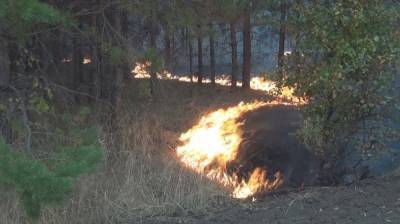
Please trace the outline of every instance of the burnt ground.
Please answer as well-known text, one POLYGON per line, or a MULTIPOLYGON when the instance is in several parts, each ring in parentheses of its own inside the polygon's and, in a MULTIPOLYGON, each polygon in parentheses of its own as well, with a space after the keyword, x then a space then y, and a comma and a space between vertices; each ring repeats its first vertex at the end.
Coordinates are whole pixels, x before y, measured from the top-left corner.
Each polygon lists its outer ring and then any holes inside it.
POLYGON ((295 133, 300 125, 300 112, 298 108, 294 106, 275 105, 262 108, 244 115, 241 119, 244 124, 241 128, 243 132, 243 141, 240 146, 238 155, 235 161, 238 172, 244 174, 249 173, 257 167, 261 167, 268 172, 269 176, 273 176, 278 171, 283 174, 286 187, 298 187, 302 185, 315 185, 318 181, 320 163, 316 156, 312 153, 296 138, 295 133))
POLYGON ((287 192, 280 194, 273 194, 262 198, 255 202, 227 201, 221 200, 220 205, 213 210, 200 215, 193 214, 179 215, 175 217, 150 217, 142 220, 137 223, 160 223, 164 224, 175 223, 198 224, 208 223, 213 224, 248 224, 252 223, 285 224, 348 224, 374 224, 387 223, 400 224, 400 173, 390 175, 385 177, 365 180, 359 183, 350 186, 334 187, 317 187, 307 188, 302 191, 292 192, 287 192))

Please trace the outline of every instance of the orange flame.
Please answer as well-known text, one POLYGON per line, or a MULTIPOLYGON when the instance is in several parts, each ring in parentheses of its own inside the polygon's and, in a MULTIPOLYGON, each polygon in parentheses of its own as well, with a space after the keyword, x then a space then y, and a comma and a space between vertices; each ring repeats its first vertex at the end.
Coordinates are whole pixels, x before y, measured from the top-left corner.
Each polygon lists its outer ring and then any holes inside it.
POLYGON ((230 174, 225 170, 228 163, 235 160, 238 152, 239 146, 242 141, 242 135, 241 126, 244 124, 237 120, 245 113, 272 104, 277 104, 277 102, 268 103, 256 101, 252 103, 241 103, 235 106, 225 109, 220 109, 202 117, 199 123, 180 136, 180 140, 183 144, 176 149, 177 156, 183 164, 198 173, 204 175, 208 178, 217 182, 228 188, 232 189, 232 196, 236 198, 246 198, 260 191, 269 191, 275 189, 283 184, 283 177, 280 173, 276 173, 274 181, 267 178, 267 171, 257 167, 250 175, 248 180, 241 180, 236 173, 230 174))
MULTIPOLYGON (((276 83, 263 77, 256 77, 252 77, 250 81, 250 89, 264 91, 272 95, 273 95, 277 89, 276 83)), ((147 79, 151 77, 148 71, 148 67, 151 66, 151 62, 147 61, 143 63, 137 63, 132 71, 134 78, 139 79, 147 79)), ((285 86, 278 97, 280 100, 289 101, 293 104, 298 104, 298 105, 307 103, 304 100, 294 96, 294 90, 285 86)), ((167 80, 176 80, 182 82, 197 82, 198 79, 195 75, 194 77, 173 75, 167 71, 163 71, 162 73, 157 73, 157 78, 167 80)), ((231 80, 228 75, 222 75, 215 78, 216 84, 223 86, 231 86, 231 80)), ((211 79, 207 78, 203 78, 203 83, 211 83, 211 79)), ((237 80, 237 86, 240 87, 242 86, 242 82, 237 80)))

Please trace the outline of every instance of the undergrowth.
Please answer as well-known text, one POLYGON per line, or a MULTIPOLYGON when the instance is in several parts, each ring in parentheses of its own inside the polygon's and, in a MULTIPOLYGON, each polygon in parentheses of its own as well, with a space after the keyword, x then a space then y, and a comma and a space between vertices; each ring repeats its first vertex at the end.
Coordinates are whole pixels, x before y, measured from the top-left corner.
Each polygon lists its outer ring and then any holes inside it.
MULTIPOLYGON (((134 82, 128 85, 124 94, 124 108, 117 125, 97 121, 100 113, 108 114, 97 108, 81 108, 75 112, 71 111, 58 115, 64 122, 52 122, 46 127, 54 133, 37 139, 38 145, 45 146, 68 145, 60 150, 54 150, 62 153, 52 154, 52 150, 39 150, 42 158, 63 158, 57 167, 46 161, 46 172, 51 172, 63 176, 77 176, 73 175, 89 164, 81 163, 70 163, 71 159, 85 158, 89 161, 93 159, 87 139, 76 128, 72 128, 69 124, 78 123, 78 129, 85 130, 91 126, 99 126, 101 131, 97 136, 93 130, 88 132, 93 134, 89 139, 95 137, 97 143, 106 149, 105 157, 94 172, 79 177, 66 201, 56 206, 44 207, 39 222, 44 224, 83 223, 134 223, 147 217, 185 215, 195 212, 199 214, 218 207, 229 199, 228 195, 207 179, 197 175, 182 166, 176 158, 174 150, 178 143, 179 134, 195 123, 201 115, 218 107, 236 104, 242 100, 258 98, 262 95, 251 91, 247 94, 240 92, 230 91, 229 88, 209 86, 198 88, 194 85, 171 82, 160 83, 158 99, 143 98, 138 92, 140 83, 134 82), (80 144, 88 150, 84 157, 73 150, 69 154, 64 154, 80 144), (111 130, 109 125, 119 130, 111 130), (67 135, 64 130, 69 130, 67 135), (59 138, 54 136, 64 136, 59 138)), ((19 199, 19 193, 9 189, 0 190, 0 210, 5 212, 0 213, 0 220, 4 223, 30 223, 21 209, 23 204, 19 199)))

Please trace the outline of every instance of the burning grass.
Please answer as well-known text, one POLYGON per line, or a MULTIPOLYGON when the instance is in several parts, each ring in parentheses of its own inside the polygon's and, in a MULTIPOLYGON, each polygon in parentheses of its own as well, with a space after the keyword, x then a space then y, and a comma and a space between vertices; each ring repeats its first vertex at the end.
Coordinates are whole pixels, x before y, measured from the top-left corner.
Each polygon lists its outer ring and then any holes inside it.
MULTIPOLYGON (((76 186, 76 190, 68 201, 63 205, 52 208, 46 208, 39 223, 47 224, 136 222, 150 216, 167 215, 165 216, 184 215, 193 212, 200 214, 217 207, 221 207, 221 203, 231 200, 229 195, 208 179, 198 175, 185 168, 176 158, 175 149, 178 145, 179 135, 192 126, 200 119, 201 115, 219 108, 232 106, 243 100, 248 100, 263 97, 260 93, 252 92, 232 91, 228 88, 206 86, 201 88, 189 83, 160 82, 160 98, 156 101, 150 102, 140 97, 138 93, 137 80, 127 86, 124 114, 120 117, 119 134, 114 130, 110 132, 104 132, 103 142, 108 142, 109 157, 94 174, 81 177, 76 186)), ((19 203, 10 191, 0 190, 0 217, 1 223, 29 223, 21 212, 19 203)))
POLYGON ((242 124, 237 120, 246 113, 268 105, 268 103, 256 101, 252 103, 244 103, 242 102, 235 106, 225 109, 221 109, 206 115, 201 118, 199 123, 179 137, 184 144, 176 149, 178 157, 185 165, 208 178, 217 182, 228 188, 232 188, 232 196, 236 198, 246 198, 260 191, 269 191, 275 189, 283 184, 283 178, 280 172, 276 172, 274 180, 267 179, 267 170, 257 167, 252 171, 248 180, 243 179, 235 173, 229 173, 226 167, 231 162, 235 161, 237 156, 239 147, 242 141, 242 133, 241 128, 242 124))

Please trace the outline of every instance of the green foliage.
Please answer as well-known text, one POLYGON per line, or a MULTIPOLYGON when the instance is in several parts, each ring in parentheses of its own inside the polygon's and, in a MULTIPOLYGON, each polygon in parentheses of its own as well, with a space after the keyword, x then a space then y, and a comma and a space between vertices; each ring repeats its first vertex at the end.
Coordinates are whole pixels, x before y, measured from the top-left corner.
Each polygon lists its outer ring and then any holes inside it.
POLYGON ((153 48, 149 48, 145 54, 144 59, 147 61, 151 62, 151 64, 149 68, 149 72, 152 73, 160 72, 162 70, 163 66, 163 61, 162 57, 158 55, 157 50, 153 48))
POLYGON ((30 30, 35 24, 47 24, 54 25, 63 23, 67 25, 68 21, 65 16, 60 11, 46 3, 44 3, 38 0, 0 0, 0 19, 4 19, 12 30, 20 37, 24 37, 30 30))
POLYGON ((123 54, 123 49, 120 47, 112 47, 109 52, 109 54, 111 62, 112 63, 115 65, 120 65, 122 64, 124 55, 123 54))
POLYGON ((98 142, 98 135, 95 127, 77 131, 74 137, 80 140, 74 143, 76 144, 61 146, 58 147, 51 159, 45 160, 37 160, 29 158, 23 154, 12 150, 1 138, 0 141, 0 186, 15 189, 28 216, 34 219, 39 218, 41 210, 44 206, 60 204, 73 189, 73 180, 80 175, 94 170, 99 161, 103 158, 103 152, 102 148, 98 142))
POLYGON ((42 113, 51 111, 50 110, 50 106, 44 97, 40 97, 39 96, 32 98, 30 101, 31 105, 39 112, 42 113))
POLYGON ((383 133, 385 128, 365 124, 380 120, 384 124, 387 120, 387 116, 383 115, 388 108, 396 104, 395 98, 389 96, 395 73, 389 68, 399 59, 400 51, 400 39, 399 32, 394 29, 396 22, 399 18, 399 3, 392 3, 388 4, 380 0, 367 1, 359 0, 352 1, 344 0, 337 0, 311 4, 298 13, 296 24, 303 29, 299 31, 302 35, 301 57, 300 70, 296 69, 290 70, 282 85, 294 86, 297 95, 306 97, 310 99, 310 104, 305 107, 303 128, 300 133, 306 143, 324 153, 336 153, 337 143, 352 135, 362 128, 369 128, 368 132, 370 141, 358 145, 365 151, 367 145, 371 148, 386 139, 377 139, 372 136, 390 136, 383 133))

